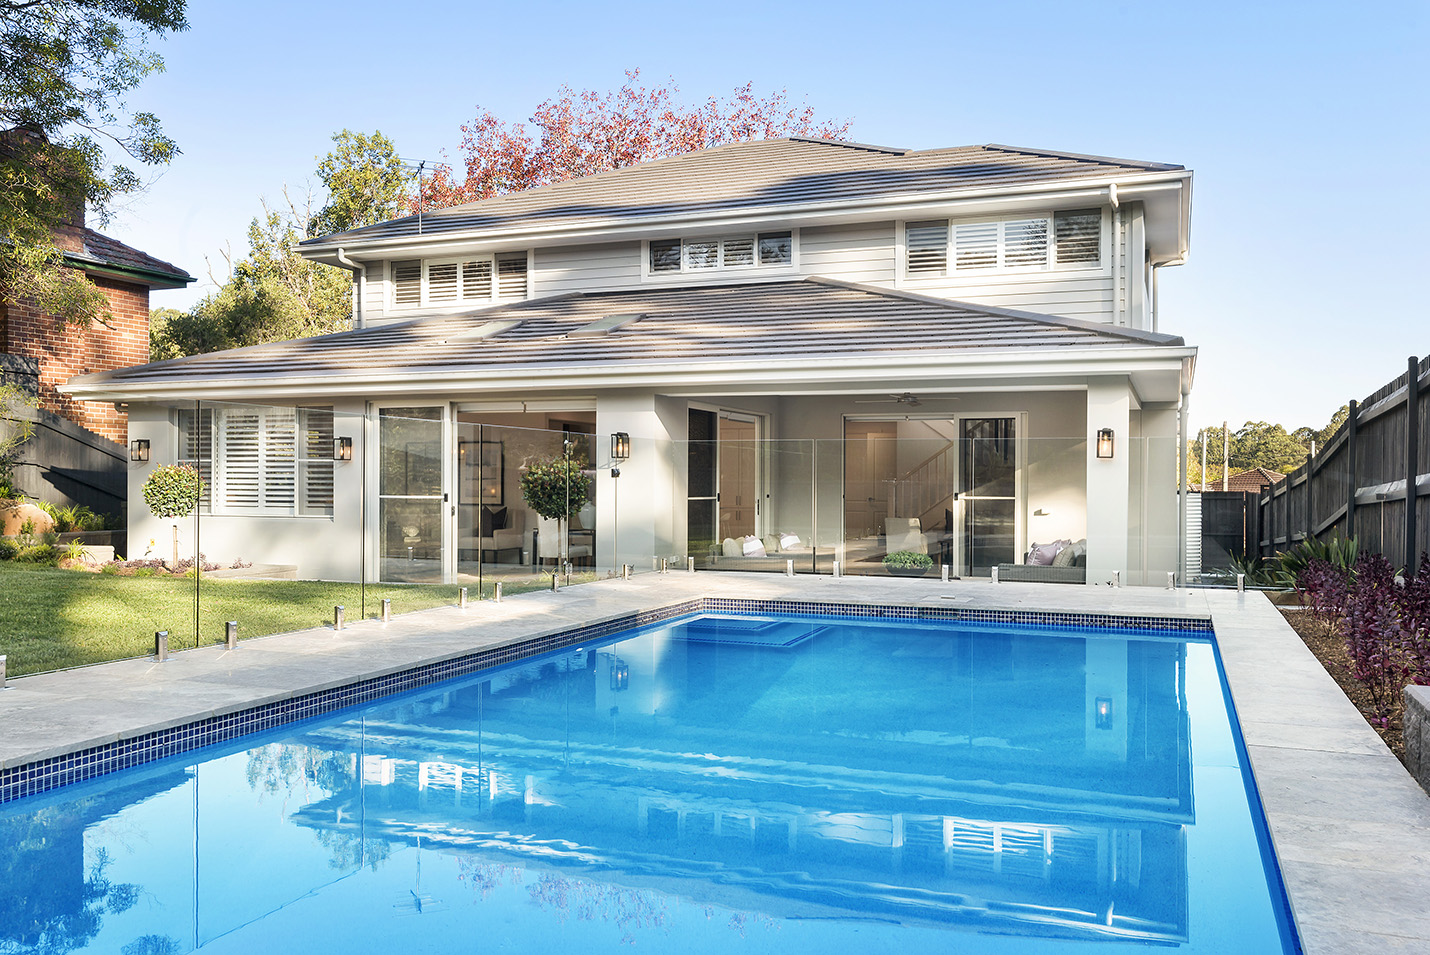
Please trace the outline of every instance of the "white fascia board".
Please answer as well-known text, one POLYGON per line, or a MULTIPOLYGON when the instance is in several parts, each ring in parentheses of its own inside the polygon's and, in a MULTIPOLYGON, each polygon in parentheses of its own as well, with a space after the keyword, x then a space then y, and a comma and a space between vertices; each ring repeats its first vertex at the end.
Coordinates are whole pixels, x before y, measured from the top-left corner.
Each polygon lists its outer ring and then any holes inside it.
POLYGON ((527 227, 434 233, 429 237, 403 236, 295 247, 303 257, 325 262, 340 247, 353 260, 385 258, 397 255, 437 255, 474 250, 474 243, 493 247, 536 242, 542 245, 659 237, 664 229, 675 235, 688 229, 709 228, 728 229, 757 226, 803 225, 832 220, 850 221, 917 217, 974 203, 1046 201, 1057 202, 1105 198, 1109 186, 1117 184, 1119 196, 1157 186, 1177 189, 1190 182, 1190 169, 1114 176, 1067 183, 1058 188, 1045 183, 966 190, 771 206, 659 216, 641 220, 615 219, 598 220, 579 226, 527 227))
POLYGON ((310 399, 345 396, 406 395, 470 396, 557 389, 587 393, 619 388, 656 389, 763 386, 765 394, 785 394, 792 388, 825 384, 898 381, 912 377, 961 378, 1018 378, 1078 375, 1182 374, 1183 359, 1197 354, 1195 347, 1130 347, 1097 352, 1071 350, 1031 353, 1025 349, 992 350, 968 355, 934 355, 894 353, 763 359, 756 368, 746 359, 705 362, 641 361, 591 367, 521 363, 507 367, 455 371, 414 368, 373 374, 247 378, 192 379, 159 385, 143 382, 109 384, 84 382, 62 385, 59 390, 79 400, 161 400, 184 399, 237 400, 280 397, 310 399))

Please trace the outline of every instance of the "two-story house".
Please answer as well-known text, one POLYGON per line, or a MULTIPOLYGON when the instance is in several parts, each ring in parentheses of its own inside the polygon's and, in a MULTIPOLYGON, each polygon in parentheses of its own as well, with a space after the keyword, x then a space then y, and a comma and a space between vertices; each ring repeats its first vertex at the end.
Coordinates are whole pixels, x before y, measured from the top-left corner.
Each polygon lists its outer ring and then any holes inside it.
MULTIPOLYGON (((74 398, 127 402, 131 436, 154 450, 131 470, 134 492, 158 461, 196 461, 207 476, 202 548, 210 555, 293 565, 305 576, 398 579, 462 580, 493 566, 531 566, 552 552, 556 528, 529 510, 519 488, 525 469, 570 447, 595 475, 592 498, 559 550, 603 569, 690 556, 702 567, 828 571, 877 572, 892 550, 923 551, 958 575, 986 576, 1039 543, 1086 540, 1085 579, 1162 584, 1180 562, 1178 455, 1197 350, 1159 329, 1157 270, 1186 260, 1192 173, 1179 166, 991 145, 918 151, 792 138, 729 145, 306 241, 302 254, 354 273, 356 328, 344 333, 163 362, 73 379, 65 388, 74 398)), ((130 516, 132 535, 156 536, 164 530, 139 507, 130 516)))

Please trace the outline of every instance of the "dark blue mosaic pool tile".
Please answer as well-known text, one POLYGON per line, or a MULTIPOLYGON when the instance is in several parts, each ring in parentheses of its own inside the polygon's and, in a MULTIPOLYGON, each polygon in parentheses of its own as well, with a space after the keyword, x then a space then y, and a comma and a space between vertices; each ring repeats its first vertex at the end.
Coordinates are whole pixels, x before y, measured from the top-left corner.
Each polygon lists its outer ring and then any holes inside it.
POLYGON ((332 712, 555 650, 697 612, 814 615, 913 620, 932 619, 1065 627, 1212 633, 1211 620, 1046 612, 980 610, 965 608, 913 606, 875 606, 862 604, 738 598, 702 598, 619 617, 505 646, 481 651, 344 686, 260 706, 0 771, 0 804, 139 765, 332 712))

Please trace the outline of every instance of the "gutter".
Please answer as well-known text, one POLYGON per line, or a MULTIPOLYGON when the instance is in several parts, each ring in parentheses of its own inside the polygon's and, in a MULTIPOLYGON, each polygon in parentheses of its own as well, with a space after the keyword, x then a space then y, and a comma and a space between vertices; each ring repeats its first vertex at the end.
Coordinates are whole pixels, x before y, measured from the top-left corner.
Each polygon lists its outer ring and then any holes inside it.
POLYGON ((186 273, 181 274, 161 272, 130 266, 119 265, 98 258, 66 252, 62 255, 66 264, 89 273, 103 273, 119 279, 140 279, 142 283, 152 288, 183 288, 197 280, 186 273))
POLYGON ((363 311, 363 304, 365 300, 365 267, 347 257, 344 249, 340 247, 336 250, 335 257, 340 266, 352 272, 355 278, 355 286, 352 312, 354 328, 364 328, 363 311))

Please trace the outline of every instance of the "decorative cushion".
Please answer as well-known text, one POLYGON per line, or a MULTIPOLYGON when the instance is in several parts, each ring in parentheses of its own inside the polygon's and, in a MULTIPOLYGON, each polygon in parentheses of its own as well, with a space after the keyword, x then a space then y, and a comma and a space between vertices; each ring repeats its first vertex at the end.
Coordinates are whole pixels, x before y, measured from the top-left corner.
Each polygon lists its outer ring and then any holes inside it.
POLYGON ((802 547, 802 542, 798 535, 792 534, 780 534, 778 539, 780 550, 786 551, 802 547))
POLYGON ((494 531, 505 528, 507 512, 507 508, 503 507, 494 509, 485 505, 481 510, 480 517, 480 526, 478 536, 483 537, 492 537, 494 531))
POLYGON ((1087 540, 1084 538, 1072 543, 1075 558, 1085 558, 1087 551, 1087 540))
POLYGON ((1025 563, 1031 565, 1048 566, 1052 564, 1057 554, 1064 547, 1060 541, 1055 541, 1043 545, 1033 544, 1027 556, 1025 563))
POLYGON ((743 551, 742 542, 736 540, 732 538, 725 538, 722 543, 722 556, 729 557, 739 557, 743 555, 743 551))
POLYGON ((1056 567, 1070 567, 1074 566, 1075 550, 1072 546, 1065 546, 1058 551, 1052 561, 1051 566, 1056 567))
POLYGON ((767 555, 781 552, 780 539, 777 535, 771 534, 765 536, 762 540, 767 555))
POLYGON ((742 542, 743 556, 748 557, 765 557, 767 554, 764 543, 757 537, 752 535, 744 537, 742 542))

